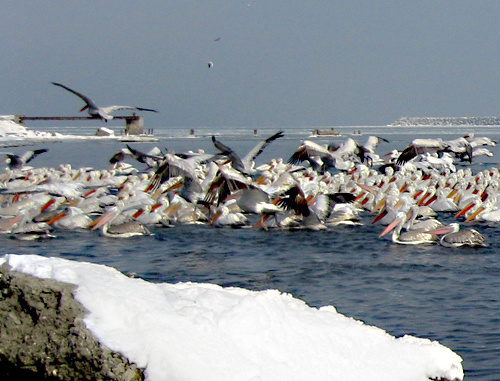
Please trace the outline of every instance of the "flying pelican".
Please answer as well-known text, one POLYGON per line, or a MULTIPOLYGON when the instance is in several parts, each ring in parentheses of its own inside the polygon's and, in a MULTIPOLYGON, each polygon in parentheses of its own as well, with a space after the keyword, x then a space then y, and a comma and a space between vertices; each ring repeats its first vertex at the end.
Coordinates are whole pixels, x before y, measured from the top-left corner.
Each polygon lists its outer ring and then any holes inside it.
POLYGON ((401 152, 396 161, 396 163, 398 166, 406 163, 414 158, 420 154, 427 152, 443 152, 448 149, 448 145, 440 138, 436 139, 417 139, 413 140, 411 144, 401 152))
POLYGON ((109 161, 112 165, 128 159, 135 159, 139 162, 148 165, 148 169, 149 168, 155 167, 162 157, 155 155, 160 151, 154 149, 148 153, 144 153, 133 148, 126 144, 127 149, 123 148, 120 151, 113 155, 109 161))
POLYGON ((88 109, 88 113, 94 118, 98 118, 106 122, 114 118, 114 116, 110 114, 116 111, 123 110, 142 111, 159 112, 156 110, 150 109, 137 107, 127 106, 118 106, 116 105, 104 107, 100 107, 96 105, 94 101, 84 95, 65 86, 59 83, 51 82, 53 84, 57 86, 61 87, 70 92, 76 95, 82 99, 86 104, 80 111, 80 112, 88 109))
POLYGON ((460 247, 466 245, 474 247, 477 246, 481 246, 485 247, 489 245, 485 241, 485 237, 475 229, 469 228, 464 229, 460 230, 460 225, 457 223, 451 223, 444 227, 433 230, 426 232, 429 234, 434 234, 439 235, 444 234, 440 240, 440 245, 447 247, 460 247))
POLYGON ((215 147, 221 152, 221 155, 227 156, 230 161, 231 161, 233 168, 237 170, 246 175, 250 175, 256 173, 256 170, 254 168, 254 161, 263 151, 269 144, 275 140, 284 136, 283 131, 279 131, 266 139, 260 142, 256 145, 241 159, 233 150, 216 139, 215 136, 211 136, 215 147))
POLYGON ((24 166, 40 154, 48 151, 48 149, 38 149, 36 150, 28 151, 21 156, 13 154, 8 153, 4 160, 7 164, 10 170, 15 170, 26 169, 24 166))

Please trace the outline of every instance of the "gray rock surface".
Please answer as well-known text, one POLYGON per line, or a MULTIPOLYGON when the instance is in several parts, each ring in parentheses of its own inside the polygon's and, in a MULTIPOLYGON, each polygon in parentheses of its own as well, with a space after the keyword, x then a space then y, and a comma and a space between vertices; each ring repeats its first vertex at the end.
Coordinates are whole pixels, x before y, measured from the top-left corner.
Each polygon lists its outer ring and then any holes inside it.
POLYGON ((24 379, 83 380, 144 380, 143 371, 132 364, 124 357, 101 344, 97 339, 86 327, 83 321, 86 309, 72 297, 75 286, 48 279, 41 279, 22 273, 11 271, 8 265, 4 264, 0 269, 0 380, 24 379))

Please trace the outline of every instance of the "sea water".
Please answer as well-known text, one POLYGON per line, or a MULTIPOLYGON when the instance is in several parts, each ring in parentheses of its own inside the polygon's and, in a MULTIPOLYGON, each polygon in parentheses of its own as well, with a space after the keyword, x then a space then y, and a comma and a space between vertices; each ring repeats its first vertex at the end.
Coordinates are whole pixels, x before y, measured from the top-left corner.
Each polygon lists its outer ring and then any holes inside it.
MULTIPOLYGON (((152 228, 153 236, 122 239, 107 238, 94 231, 65 232, 57 230, 57 238, 38 242, 25 242, 0 236, 4 253, 36 254, 104 264, 153 282, 206 282, 255 290, 274 289, 289 293, 315 307, 333 304, 339 312, 383 329, 396 336, 407 334, 438 341, 462 356, 466 379, 498 380, 500 372, 500 223, 473 225, 484 234, 490 246, 486 248, 446 248, 439 245, 400 245, 392 243, 389 237, 378 238, 384 226, 372 223, 374 215, 364 212, 359 226, 337 226, 326 231, 235 229, 220 229, 205 225, 188 225, 169 228, 152 228)), ((389 139, 375 150, 380 156, 394 149, 402 149, 416 137, 454 139, 471 132, 496 139, 500 138, 496 127, 362 127, 334 127, 342 132, 340 137, 310 137, 313 128, 284 127, 285 137, 272 143, 257 160, 257 166, 279 156, 287 160, 303 140, 309 139, 322 144, 332 142, 340 144, 350 137, 363 144, 370 134, 389 139)), ((153 143, 128 143, 145 153, 154 146, 178 152, 202 150, 216 154, 211 139, 212 134, 242 156, 259 141, 281 129, 273 127, 259 128, 250 127, 200 128, 192 136, 189 128, 156 129, 155 134, 161 141, 153 143)), ((42 144, 31 147, 8 148, 17 153, 34 148, 49 148, 48 152, 41 155, 32 162, 33 166, 54 166, 69 163, 74 167, 82 166, 103 169, 108 167, 110 157, 126 144, 114 141, 80 141, 42 144)), ((471 167, 474 172, 497 165, 500 151, 498 147, 489 147, 495 156, 478 158, 471 167)), ((453 215, 439 214, 443 222, 454 220, 453 215)), ((143 164, 130 162, 140 169, 143 164)))

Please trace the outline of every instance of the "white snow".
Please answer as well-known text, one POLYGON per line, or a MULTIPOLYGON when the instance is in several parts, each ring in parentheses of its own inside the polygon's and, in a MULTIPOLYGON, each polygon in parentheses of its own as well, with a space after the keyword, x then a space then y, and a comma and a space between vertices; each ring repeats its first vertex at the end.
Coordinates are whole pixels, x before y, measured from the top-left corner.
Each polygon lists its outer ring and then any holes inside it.
POLYGON ((55 132, 54 133, 32 130, 16 122, 16 115, 0 115, 0 141, 4 145, 12 145, 22 143, 34 143, 44 141, 78 140, 86 139, 87 140, 112 139, 118 139, 119 137, 115 135, 113 131, 104 127, 99 130, 105 131, 105 134, 100 136, 76 135, 66 135, 55 132))
POLYGON ((395 338, 383 330, 337 313, 334 307, 313 308, 291 295, 276 290, 252 291, 240 288, 225 288, 212 284, 187 283, 169 284, 154 284, 141 279, 128 277, 115 269, 100 265, 32 255, 10 255, 0 256, 0 264, 7 263, 15 270, 43 278, 49 278, 76 285, 76 299, 90 311, 85 319, 86 326, 108 347, 125 355, 129 360, 146 369, 147 380, 370 380, 424 381, 430 378, 463 379, 462 359, 449 349, 435 341, 408 336, 395 338))
POLYGON ((9 142, 9 141, 30 140, 49 140, 60 139, 63 135, 57 133, 53 134, 45 132, 35 131, 30 130, 23 126, 15 122, 15 115, 2 115, 0 118, 0 141, 9 142))

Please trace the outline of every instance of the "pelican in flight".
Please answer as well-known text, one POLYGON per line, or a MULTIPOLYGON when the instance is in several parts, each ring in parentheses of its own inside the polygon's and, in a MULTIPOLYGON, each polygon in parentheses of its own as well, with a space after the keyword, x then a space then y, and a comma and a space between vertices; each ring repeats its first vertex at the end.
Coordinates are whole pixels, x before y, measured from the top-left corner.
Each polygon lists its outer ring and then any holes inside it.
POLYGON ((59 83, 51 82, 53 85, 61 87, 70 92, 76 95, 82 99, 86 104, 80 111, 88 110, 88 112, 92 117, 101 119, 107 122, 115 117, 110 113, 121 110, 142 111, 159 112, 156 110, 145 108, 136 107, 128 106, 122 106, 112 105, 114 106, 101 107, 97 106, 93 100, 80 93, 69 88, 59 83))
POLYGON ((26 164, 28 163, 40 154, 48 151, 48 149, 38 149, 36 150, 28 151, 21 156, 9 153, 2 161, 6 161, 9 168, 11 170, 25 169, 26 164))

